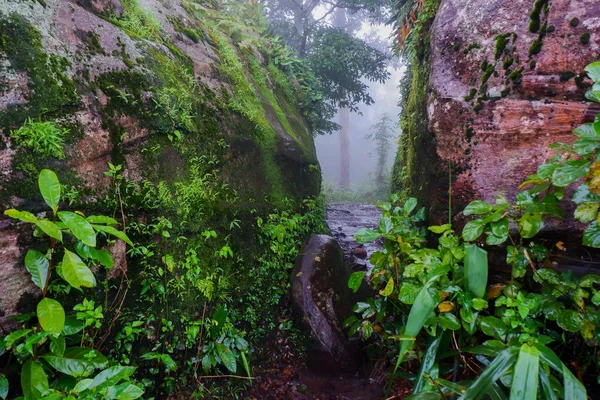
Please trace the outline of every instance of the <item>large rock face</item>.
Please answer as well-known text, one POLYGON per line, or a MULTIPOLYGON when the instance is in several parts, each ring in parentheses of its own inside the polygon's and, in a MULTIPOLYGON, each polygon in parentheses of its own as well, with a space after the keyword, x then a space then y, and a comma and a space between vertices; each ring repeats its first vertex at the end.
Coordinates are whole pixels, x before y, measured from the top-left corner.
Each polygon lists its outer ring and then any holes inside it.
MULTIPOLYGON (((160 210, 183 229, 178 233, 192 239, 206 220, 216 229, 237 220, 251 232, 250 222, 256 219, 249 211, 268 212, 272 203, 287 198, 298 200, 319 193, 320 175, 312 138, 291 91, 279 86, 270 77, 264 56, 252 40, 241 52, 238 43, 254 34, 243 31, 228 33, 224 29, 237 29, 232 22, 217 26, 216 11, 207 4, 174 0, 70 0, 2 0, 0 7, 0 209, 13 207, 33 211, 45 210, 37 189, 37 172, 43 168, 52 168, 69 187, 79 192, 80 208, 112 213, 104 198, 111 188, 111 179, 104 174, 108 162, 123 166, 124 178, 138 188, 171 188, 172 210, 160 210), (10 138, 11 132, 23 124, 28 117, 35 121, 53 121, 61 129, 68 128, 64 159, 45 157, 19 146, 10 138), (209 197, 211 187, 222 192, 228 189, 238 200, 225 203, 209 197), (205 192, 180 196, 184 189, 195 184, 207 188, 205 192)), ((3 316, 28 309, 26 292, 35 292, 23 264, 24 251, 31 238, 30 229, 22 229, 4 217, 0 217, 0 302, 3 316)), ((125 211, 142 214, 151 201, 156 201, 161 189, 125 211)))
MULTIPOLYGON (((600 3, 595 0, 503 1, 442 0, 432 27, 429 51, 420 56, 424 66, 413 71, 411 112, 405 114, 408 121, 408 147, 423 156, 411 158, 411 150, 405 150, 408 165, 404 167, 405 176, 397 177, 397 188, 404 182, 412 193, 421 194, 421 200, 428 204, 433 223, 446 221, 448 177, 447 167, 451 168, 454 215, 473 199, 492 201, 498 193, 513 199, 521 182, 553 153, 546 148, 553 142, 573 142, 572 129, 582 123, 591 121, 600 108, 585 101, 584 94, 590 82, 583 73, 586 64, 600 59, 600 3), (425 123, 416 120, 426 117, 425 123)), ((572 222, 561 227, 573 229, 572 222)))

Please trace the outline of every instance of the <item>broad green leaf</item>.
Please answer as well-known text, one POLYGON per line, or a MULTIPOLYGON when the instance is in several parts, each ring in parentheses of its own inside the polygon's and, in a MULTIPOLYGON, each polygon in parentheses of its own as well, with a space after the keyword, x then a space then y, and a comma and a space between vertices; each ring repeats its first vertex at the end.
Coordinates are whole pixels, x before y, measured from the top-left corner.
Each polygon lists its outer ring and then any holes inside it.
POLYGON ((572 373, 568 368, 551 349, 539 343, 535 343, 534 345, 538 351, 541 360, 545 362, 553 369, 563 375, 564 399, 583 400, 587 399, 586 389, 583 385, 572 373))
POLYGON ((394 289, 394 282, 393 278, 390 278, 385 287, 382 291, 379 292, 382 296, 386 297, 391 295, 394 289))
POLYGON ((72 212, 66 211, 61 211, 63 212, 58 212, 58 216, 76 238, 80 240, 85 244, 92 247, 96 247, 96 234, 90 223, 85 220, 81 215, 72 212))
POLYGON ((379 227, 380 231, 386 234, 389 234, 393 228, 393 224, 390 217, 382 217, 379 221, 379 227))
POLYGON ((9 389, 9 383, 7 379, 4 375, 5 374, 0 374, 0 398, 5 399, 7 398, 9 389))
MULTIPOLYGON (((600 90, 594 89, 590 90, 588 90, 585 94, 585 96, 588 100, 600 103, 600 90)), ((596 86, 598 85, 593 85, 596 86)))
POLYGON ((49 364, 58 371, 71 376, 78 377, 85 377, 93 373, 95 369, 104 368, 108 365, 107 359, 99 352, 92 349, 81 347, 70 347, 65 350, 62 357, 56 356, 50 353, 40 356, 49 364))
POLYGON ((4 350, 8 350, 16 343, 21 339, 29 334, 33 330, 29 329, 21 329, 13 332, 3 338, 0 342, 0 354, 4 350))
POLYGON ((348 288, 352 289, 353 292, 356 293, 360 287, 366 274, 366 271, 360 271, 358 272, 353 272, 350 277, 348 281, 348 288))
POLYGON ((582 328, 584 324, 583 320, 577 311, 571 310, 564 310, 560 312, 557 321, 558 325, 563 329, 570 332, 578 332, 582 328))
POLYGON ((585 176, 587 173, 591 164, 591 163, 584 160, 571 160, 567 161, 555 169, 552 175, 551 181, 555 186, 562 187, 566 186, 572 183, 585 176))
POLYGON ((463 239, 466 241, 472 241, 478 238, 483 233, 485 225, 481 219, 476 219, 467 223, 464 227, 462 233, 463 239))
POLYGON ((73 393, 80 393, 88 389, 89 389, 90 385, 92 384, 93 380, 89 378, 82 380, 78 382, 72 390, 73 393))
POLYGON ((406 200, 403 208, 406 213, 410 213, 414 210, 417 205, 417 199, 412 197, 406 200))
POLYGON ((444 396, 438 392, 421 392, 417 394, 412 394, 406 397, 404 397, 404 400, 444 400, 444 396))
POLYGON ((583 223, 588 223, 592 221, 597 217, 600 204, 596 203, 580 203, 575 210, 574 215, 577 220, 583 223))
POLYGON ((52 209, 54 214, 56 215, 61 195, 61 186, 57 176, 54 172, 48 169, 43 169, 40 173, 38 180, 39 189, 45 201, 48 205, 52 209))
POLYGON ((504 322, 498 318, 493 316, 488 316, 481 318, 479 324, 480 328, 487 336, 493 337, 499 340, 504 340, 508 332, 508 328, 504 322))
POLYGON ((107 399, 130 400, 140 398, 145 392, 139 387, 129 382, 125 382, 115 386, 109 387, 107 394, 107 399))
POLYGON ((24 363, 21 372, 21 386, 25 400, 36 400, 41 398, 43 393, 49 389, 48 377, 42 367, 37 362, 30 359, 24 363))
POLYGON ((95 278, 92 272, 77 254, 65 249, 62 264, 62 276, 70 285, 76 288, 85 287, 93 287, 97 284, 95 278))
POLYGON ((464 216, 476 215, 480 215, 485 214, 491 211, 492 211, 492 206, 485 202, 480 200, 475 200, 466 206, 463 212, 464 216))
POLYGON ((117 225, 118 223, 116 220, 110 217, 101 215, 91 215, 93 216, 89 216, 85 219, 91 224, 100 224, 113 225, 117 225))
POLYGON ((486 290, 488 277, 488 265, 487 252, 477 246, 470 244, 465 245, 466 254, 464 262, 464 272, 466 283, 466 289, 476 297, 483 298, 486 290))
POLYGON ((594 124, 592 123, 587 123, 578 127, 573 130, 573 134, 574 134, 581 139, 598 140, 600 140, 600 133, 597 132, 594 128, 594 124))
POLYGON ((600 142, 598 140, 590 139, 582 139, 573 143, 573 148, 576 154, 582 155, 586 155, 590 154, 596 150, 600 146, 600 142))
POLYGON ((539 354, 537 349, 526 344, 523 344, 520 350, 514 371, 510 395, 510 400, 536 400, 537 396, 539 369, 539 354))
POLYGON ((44 298, 37 304, 37 314, 40 324, 44 330, 56 334, 60 334, 65 324, 65 313, 63 307, 58 301, 48 298, 44 298))
POLYGON ((541 214, 537 213, 527 213, 520 218, 518 222, 518 228, 520 235, 524 238, 532 238, 543 228, 544 222, 541 214))
POLYGON ((36 226, 49 236, 59 241, 62 241, 62 233, 60 229, 56 224, 51 221, 43 219, 36 222, 36 226))
POLYGON ((508 218, 505 217, 497 221, 490 224, 490 228, 491 228, 493 234, 498 237, 505 237, 508 235, 509 231, 509 223, 508 218))
POLYGON ((412 394, 417 394, 423 392, 425 386, 429 381, 429 379, 433 380, 437 379, 437 377, 433 370, 438 368, 433 366, 436 364, 438 351, 444 332, 440 332, 436 337, 431 338, 421 364, 413 389, 412 394))
POLYGON ((400 289, 399 295, 398 299, 405 304, 414 304, 416 299, 419 294, 422 287, 417 286, 410 283, 403 283, 400 289))
POLYGON ((32 280, 36 286, 38 286, 41 290, 45 287, 48 274, 49 262, 47 258, 40 252, 35 250, 28 250, 28 251, 25 257, 25 264, 26 268, 31 275, 32 280))
POLYGON ((62 331, 62 334, 67 336, 75 334, 83 330, 84 326, 83 325, 83 321, 78 320, 73 316, 67 316, 65 319, 65 324, 62 331))
POLYGON ((361 228, 356 231, 356 232, 354 236, 358 243, 366 243, 374 241, 380 237, 381 235, 377 231, 367 228, 361 228))
POLYGON ((29 212, 25 211, 21 211, 13 209, 8 209, 4 211, 4 214, 11 218, 20 220, 26 222, 32 223, 36 223, 38 221, 37 217, 29 212))
POLYGON ((518 349, 517 347, 510 347, 499 354, 488 366, 460 397, 461 400, 476 400, 480 399, 491 391, 492 385, 513 366, 517 357, 518 349))
POLYGON ((106 383, 111 382, 115 383, 120 380, 129 378, 135 371, 135 367, 131 367, 118 365, 117 366, 113 366, 106 369, 97 374, 93 379, 92 383, 89 385, 89 389, 93 389, 106 383))
POLYGON ((590 78, 591 79, 596 83, 600 82, 600 62, 595 62, 590 64, 585 67, 585 70, 590 78))
POLYGON ((461 325, 459 320, 458 319, 454 314, 450 313, 440 313, 438 317, 438 321, 443 330, 448 330, 446 329, 452 330, 456 330, 460 329, 461 325))
POLYGON ((99 231, 105 232, 122 240, 131 246, 134 246, 132 242, 124 232, 120 231, 115 228, 111 226, 99 225, 93 225, 93 228, 99 231))
POLYGON ((538 177, 542 179, 546 179, 551 177, 555 169, 560 165, 556 162, 548 162, 539 166, 537 172, 538 177))
POLYGON ((583 245, 596 248, 600 248, 600 228, 596 219, 588 226, 584 232, 582 241, 583 245))
POLYGON ((488 234, 486 238, 486 244, 491 246, 495 245, 499 245, 503 243, 508 239, 508 235, 500 237, 497 236, 493 234, 488 234))
POLYGON ((539 370, 540 380, 542 391, 546 400, 559 400, 559 396, 557 394, 554 390, 549 373, 546 373, 545 368, 540 368, 539 370))
POLYGON ((452 229, 451 225, 449 224, 443 224, 445 225, 435 226, 430 226, 428 229, 434 233, 439 234, 440 234, 452 229))
POLYGON ((223 364, 227 369, 233 373, 235 373, 237 368, 236 367, 236 361, 235 357, 230 349, 226 346, 220 343, 216 343, 217 354, 219 355, 223 364))
POLYGON ((80 241, 78 241, 75 246, 75 250, 80 257, 88 259, 92 259, 99 262, 99 263, 110 270, 113 266, 113 261, 112 256, 109 251, 105 249, 99 250, 84 244, 80 241))
POLYGON ((54 355, 59 356, 63 356, 64 352, 66 348, 66 344, 65 337, 61 335, 60 335, 56 337, 50 335, 50 350, 54 355))

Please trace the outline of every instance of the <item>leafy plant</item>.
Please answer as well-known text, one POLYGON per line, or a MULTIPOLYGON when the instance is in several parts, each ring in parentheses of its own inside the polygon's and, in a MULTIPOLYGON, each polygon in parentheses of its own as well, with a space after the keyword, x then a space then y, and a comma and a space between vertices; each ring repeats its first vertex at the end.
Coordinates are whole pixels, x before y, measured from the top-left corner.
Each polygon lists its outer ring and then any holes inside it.
POLYGON ((92 347, 81 347, 86 337, 83 331, 86 327, 96 326, 96 321, 102 316, 101 309, 95 308, 93 303, 86 300, 74 308, 79 313, 67 316, 61 301, 48 297, 55 273, 71 287, 76 289, 96 287, 96 279, 89 265, 112 269, 112 258, 107 249, 97 249, 97 234, 102 232, 131 243, 125 234, 112 226, 118 223, 110 217, 96 215, 86 216, 81 212, 59 211, 61 196, 61 185, 55 173, 45 168, 39 174, 39 187, 42 197, 51 210, 51 218, 40 218, 28 212, 10 209, 3 212, 7 216, 33 225, 35 236, 46 238, 51 244, 45 253, 32 249, 28 250, 25 259, 25 265, 33 282, 40 290, 42 299, 38 303, 35 312, 17 317, 23 324, 22 328, 7 335, 0 342, 0 350, 4 352, 11 351, 21 366, 21 389, 25 399, 58 399, 67 398, 94 399, 100 396, 107 399, 126 398, 139 398, 145 392, 129 379, 135 368, 116 365, 111 367, 107 358, 92 347), (77 342, 81 346, 71 346, 77 342), (98 369, 102 370, 91 377, 98 369))
POLYGON ((11 131, 11 137, 15 142, 19 146, 33 150, 37 154, 46 157, 54 157, 60 159, 65 157, 63 149, 64 143, 64 137, 69 133, 69 129, 64 129, 58 128, 54 122, 50 121, 43 122, 35 121, 28 117, 24 124, 18 129, 11 131))

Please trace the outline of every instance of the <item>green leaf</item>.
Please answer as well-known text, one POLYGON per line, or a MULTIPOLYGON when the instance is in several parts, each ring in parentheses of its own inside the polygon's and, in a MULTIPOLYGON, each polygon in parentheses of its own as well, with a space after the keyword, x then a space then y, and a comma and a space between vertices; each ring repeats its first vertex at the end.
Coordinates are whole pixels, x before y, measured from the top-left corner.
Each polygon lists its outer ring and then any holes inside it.
POLYGON ((439 234, 441 234, 447 231, 452 229, 451 225, 449 224, 443 224, 445 225, 435 226, 430 226, 428 229, 434 233, 439 234))
POLYGON ((404 210, 407 214, 412 212, 415 208, 417 205, 417 199, 412 197, 406 200, 403 208, 404 210))
POLYGON ((45 201, 52 210, 55 215, 57 211, 60 200, 61 194, 61 186, 57 176, 54 172, 48 169, 44 169, 39 173, 38 183, 41 194, 45 201))
POLYGON ((591 164, 585 160, 569 160, 564 163, 555 169, 552 175, 551 180, 554 186, 562 187, 566 186, 572 183, 585 176, 587 173, 591 164))
POLYGON ((488 302, 485 300, 480 298, 476 298, 472 300, 472 305, 475 310, 480 311, 488 307, 488 302))
POLYGON ((107 233, 118 238, 122 240, 128 244, 133 247, 134 246, 132 242, 125 233, 114 228, 114 227, 102 225, 93 225, 94 229, 107 233))
POLYGON ((596 140, 600 140, 600 133, 595 130, 594 128, 594 124, 592 123, 586 123, 574 129, 573 132, 575 135, 581 139, 596 140))
POLYGON ((55 336, 50 336, 50 350, 54 355, 59 356, 63 356, 66 346, 66 344, 65 337, 61 335, 60 336, 54 337, 55 336))
POLYGON ((390 217, 382 217, 379 221, 379 227, 380 231, 386 234, 389 234, 393 228, 393 224, 390 217))
POLYGON ((584 324, 583 320, 577 311, 571 310, 564 310, 560 312, 557 321, 558 325, 565 330, 571 332, 578 332, 582 328, 584 324))
POLYGON ((96 234, 91 224, 84 219, 81 215, 72 212, 66 211, 61 211, 63 212, 58 212, 58 216, 61 220, 70 230, 75 237, 80 240, 85 244, 92 247, 96 247, 96 234))
POLYGON ((477 246, 470 244, 466 244, 465 247, 466 253, 464 263, 464 272, 466 283, 466 289, 476 297, 483 298, 485 295, 488 277, 488 265, 487 252, 477 246))
POLYGON ((548 364, 553 369, 563 375, 564 399, 583 400, 587 399, 587 395, 586 390, 582 383, 576 378, 568 368, 551 349, 539 343, 535 343, 534 345, 538 351, 541 360, 548 364))
POLYGON ((492 206, 485 202, 480 200, 475 200, 466 206, 462 214, 466 216, 475 215, 480 215, 485 214, 492 211, 492 206))
POLYGON ((90 390, 107 383, 115 383, 120 380, 129 378, 135 371, 135 367, 132 367, 117 365, 108 368, 102 371, 95 376, 92 381, 88 388, 90 390))
POLYGON ((87 221, 91 224, 100 224, 113 225, 117 225, 118 223, 116 220, 110 217, 101 215, 93 215, 87 217, 86 220, 87 221))
POLYGON ((4 375, 5 374, 0 374, 0 398, 5 399, 7 398, 9 389, 9 383, 7 379, 4 375))
POLYGON ((597 83, 600 82, 600 62, 595 62, 586 66, 585 70, 588 74, 588 75, 593 81, 597 83))
POLYGON ((35 250, 28 250, 28 251, 25 257, 25 264, 26 268, 31 275, 33 283, 41 289, 45 288, 48 273, 49 263, 48 259, 40 252, 35 250))
POLYGON ((358 243, 366 243, 374 241, 380 237, 381 235, 377 231, 367 228, 361 228, 356 231, 356 232, 354 236, 358 243))
POLYGON ((62 241, 62 233, 59 227, 54 223, 48 220, 43 219, 36 222, 36 226, 49 236, 59 241, 62 241))
POLYGON ((537 349, 526 344, 523 344, 520 350, 514 371, 510 395, 510 400, 536 400, 537 398, 539 367, 539 353, 537 349))
POLYGON ((25 400, 36 400, 41 398, 43 393, 49 389, 48 377, 42 367, 37 362, 30 359, 24 363, 21 372, 21 386, 25 400))
POLYGON ((524 238, 531 238, 537 234, 542 228, 544 224, 544 222, 541 214, 537 213, 527 213, 520 218, 518 222, 518 228, 520 235, 524 238))
POLYGON ((96 281, 92 272, 77 254, 65 249, 62 264, 62 276, 70 285, 76 288, 80 288, 81 286, 88 287, 95 287, 96 281))
POLYGON ((582 241, 583 245, 596 248, 600 248, 600 228, 598 225, 598 221, 594 220, 586 229, 584 232, 582 241))
POLYGON ((539 166, 537 172, 538 177, 542 179, 547 179, 551 177, 554 171, 560 164, 559 164, 555 162, 548 162, 539 166))
POLYGON ((244 352, 242 351, 240 354, 244 368, 249 378, 251 378, 251 372, 249 364, 244 352))
POLYGON ((508 218, 505 217, 497 221, 490 224, 490 228, 491 228, 493 234, 498 237, 504 237, 508 236, 509 232, 509 223, 508 218))
POLYGON ((74 316, 67 316, 65 319, 65 324, 62 331, 62 334, 67 336, 75 334, 83 330, 84 326, 83 325, 83 321, 81 321, 77 320, 74 316))
POLYGON ((510 347, 499 354, 488 366, 460 397, 461 400, 476 400, 482 398, 485 394, 489 394, 494 383, 512 367, 517 357, 518 347, 510 347))
POLYGON ((446 330, 448 329, 452 330, 456 330, 460 329, 461 325, 459 320, 458 319, 454 314, 450 313, 440 313, 438 317, 438 321, 442 329, 446 330))
POLYGON ((495 338, 500 340, 504 340, 508 332, 508 328, 504 322, 498 318, 493 316, 487 316, 480 319, 479 325, 480 323, 480 329, 487 335, 495 338))
POLYGON ((233 373, 235 373, 237 368, 236 367, 236 360, 234 355, 230 349, 226 346, 220 343, 216 343, 217 354, 219 355, 223 364, 227 369, 233 373))
POLYGON ((34 215, 29 212, 25 211, 19 211, 15 209, 8 209, 4 211, 4 214, 11 218, 20 220, 25 222, 34 223, 35 223, 39 220, 34 215))
POLYGON ((407 304, 414 304, 415 301, 420 292, 422 287, 420 287, 410 283, 403 283, 400 289, 399 297, 398 298, 402 303, 407 304))
POLYGON ((360 272, 356 272, 352 273, 348 281, 348 288, 352 289, 353 292, 356 293, 360 287, 366 274, 366 271, 358 271, 360 272))
POLYGON ((597 218, 598 211, 600 204, 596 203, 580 203, 575 210, 574 215, 577 220, 583 223, 588 223, 592 221, 597 218))
POLYGON ((404 397, 404 400, 444 400, 444 396, 441 394, 437 392, 421 392, 417 394, 412 394, 406 397, 404 397))
POLYGON ((65 374, 76 377, 82 377, 89 376, 95 369, 104 368, 108 365, 108 360, 99 352, 92 349, 81 347, 70 347, 65 350, 63 356, 61 357, 48 353, 40 356, 46 361, 56 370, 65 374))
POLYGON ((129 400, 133 400, 141 397, 144 393, 143 389, 129 382, 125 382, 116 386, 112 386, 108 388, 107 395, 107 399, 129 400))
POLYGON ((485 225, 481 219, 476 219, 467 223, 464 227, 462 233, 463 239, 466 241, 472 241, 478 238, 483 233, 485 225))
POLYGON ((394 282, 393 278, 390 278, 385 287, 384 290, 383 290, 379 292, 382 296, 386 297, 391 295, 394 289, 394 282))
POLYGON ((44 298, 37 304, 37 314, 40 324, 44 330, 56 334, 60 334, 65 324, 65 313, 63 307, 58 301, 48 298, 44 298))
POLYGON ((499 245, 503 243, 508 239, 508 235, 501 237, 499 237, 493 234, 488 234, 486 238, 486 244, 490 246, 497 245, 499 245))
POLYGON ((573 148, 576 154, 583 155, 587 155, 592 153, 600 146, 600 142, 596 139, 582 139, 573 143, 573 148))
POLYGON ((438 350, 443 336, 443 332, 441 332, 435 337, 430 339, 429 343, 421 364, 413 389, 412 394, 417 394, 423 391, 425 386, 429 381, 429 377, 433 380, 437 379, 436 374, 432 370, 437 368, 433 366, 436 364, 438 350))

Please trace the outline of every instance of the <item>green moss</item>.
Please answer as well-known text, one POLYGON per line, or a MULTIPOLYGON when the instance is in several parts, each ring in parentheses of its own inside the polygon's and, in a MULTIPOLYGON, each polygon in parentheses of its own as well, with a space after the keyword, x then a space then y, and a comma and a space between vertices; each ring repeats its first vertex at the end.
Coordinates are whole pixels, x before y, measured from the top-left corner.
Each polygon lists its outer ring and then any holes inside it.
POLYGON ((481 111, 484 107, 484 104, 481 102, 476 103, 473 107, 473 109, 476 113, 477 112, 481 111))
POLYGON ((508 37, 512 34, 508 33, 504 33, 504 34, 497 35, 495 38, 495 60, 499 60, 502 56, 509 42, 509 41, 508 37))
POLYGON ((469 125, 466 129, 465 132, 465 138, 467 141, 471 141, 471 140, 475 135, 475 131, 473 127, 469 125))
POLYGON ((573 18, 569 21, 569 25, 572 27, 577 27, 579 24, 580 20, 576 17, 573 18))
POLYGON ((555 31, 555 27, 554 25, 550 25, 546 30, 547 33, 551 33, 555 31))
POLYGON ((524 67, 521 67, 510 74, 509 77, 510 80, 516 83, 519 83, 521 79, 522 75, 523 70, 524 72, 524 67))
POLYGON ((477 89, 473 88, 471 88, 468 95, 464 96, 464 100, 468 102, 469 101, 470 101, 474 98, 477 93, 477 89))
POLYGON ((99 39, 99 35, 92 31, 88 31, 85 35, 82 40, 86 48, 86 52, 90 54, 99 54, 106 55, 105 51, 101 44, 99 39))
POLYGON ((538 38, 534 40, 529 49, 529 55, 531 56, 537 54, 541 51, 542 44, 542 40, 539 38, 538 38))
POLYGON ((481 48, 480 47, 480 45, 476 43, 471 43, 473 44, 470 44, 463 50, 463 54, 467 54, 473 50, 481 48))
POLYGON ((507 88, 503 89, 500 93, 500 97, 503 98, 504 98, 510 94, 511 90, 508 86, 507 88))
POLYGON ((152 40, 160 39, 161 32, 161 28, 158 21, 151 11, 144 9, 139 5, 138 0, 121 0, 121 4, 123 8, 122 14, 117 18, 112 18, 111 21, 122 27, 125 30, 132 36, 152 40))
POLYGON ((591 36, 589 32, 584 32, 580 37, 580 43, 584 45, 585 45, 589 44, 591 36))
POLYGON ((571 71, 565 71, 560 74, 560 82, 566 82, 577 75, 577 74, 571 71))
POLYGON ((537 64, 535 60, 531 60, 529 64, 530 68, 531 69, 535 69, 537 64))
POLYGON ((503 68, 506 70, 508 70, 514 62, 514 58, 512 57, 508 57, 503 63, 503 68))
POLYGON ((42 115, 53 116, 63 115, 75 110, 79 103, 79 97, 74 84, 66 73, 70 65, 67 59, 51 54, 47 54, 43 51, 40 33, 23 17, 16 14, 7 15, 0 13, 0 46, 4 51, 11 68, 18 72, 26 72, 28 77, 28 84, 30 91, 27 104, 11 105, 7 110, 0 110, 0 125, 4 128, 19 126, 28 117, 37 118, 42 115))

